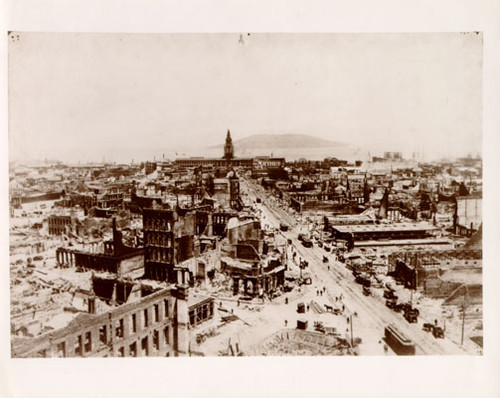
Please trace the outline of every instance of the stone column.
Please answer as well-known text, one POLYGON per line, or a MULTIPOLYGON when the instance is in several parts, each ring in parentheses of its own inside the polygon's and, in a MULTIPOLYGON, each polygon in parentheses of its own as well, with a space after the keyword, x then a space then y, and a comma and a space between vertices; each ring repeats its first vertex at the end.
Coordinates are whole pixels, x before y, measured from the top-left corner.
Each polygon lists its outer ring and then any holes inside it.
POLYGON ((114 306, 116 303, 117 291, 117 287, 116 283, 114 283, 113 288, 112 296, 111 301, 114 306))
POLYGON ((259 279, 256 279, 254 286, 254 295, 259 295, 259 293, 261 285, 259 279))
POLYGON ((240 279, 237 277, 233 277, 233 295, 237 295, 239 292, 239 287, 240 279))

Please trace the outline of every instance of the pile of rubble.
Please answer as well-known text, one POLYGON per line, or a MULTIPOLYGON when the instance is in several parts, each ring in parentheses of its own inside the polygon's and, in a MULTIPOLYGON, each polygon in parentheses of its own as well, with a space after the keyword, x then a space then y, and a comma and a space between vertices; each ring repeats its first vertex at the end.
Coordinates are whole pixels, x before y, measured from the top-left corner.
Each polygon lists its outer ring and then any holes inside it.
POLYGON ((284 330, 275 334, 266 340, 258 349, 257 355, 287 356, 291 355, 296 356, 321 356, 332 355, 337 356, 354 355, 349 345, 344 339, 319 333, 299 330, 284 330))
POLYGON ((47 272, 37 269, 33 270, 31 269, 27 269, 23 267, 23 268, 17 271, 16 276, 11 281, 12 285, 28 284, 30 288, 22 290, 24 297, 28 296, 35 295, 37 291, 44 289, 52 289, 51 292, 53 293, 74 292, 75 287, 71 282, 63 278, 50 279, 47 272))
POLYGON ((232 294, 232 283, 233 285, 232 279, 223 273, 215 272, 214 276, 209 282, 207 288, 211 294, 219 295, 223 295, 232 294))

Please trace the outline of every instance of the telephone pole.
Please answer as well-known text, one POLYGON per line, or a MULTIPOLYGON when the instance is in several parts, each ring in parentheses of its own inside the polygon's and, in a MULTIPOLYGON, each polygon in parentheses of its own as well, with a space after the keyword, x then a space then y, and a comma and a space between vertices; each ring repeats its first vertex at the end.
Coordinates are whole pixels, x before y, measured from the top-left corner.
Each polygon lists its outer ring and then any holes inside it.
POLYGON ((462 322, 461 339, 461 345, 463 345, 464 336, 465 318, 465 302, 466 292, 464 292, 462 308, 462 322))
POLYGON ((354 348, 353 339, 353 324, 352 315, 350 315, 350 323, 351 339, 351 347, 354 348))
POLYGON ((468 292, 468 288, 466 284, 464 284, 460 287, 465 287, 462 306, 462 321, 461 340, 461 345, 463 345, 464 337, 465 322, 466 302, 466 295, 468 292))

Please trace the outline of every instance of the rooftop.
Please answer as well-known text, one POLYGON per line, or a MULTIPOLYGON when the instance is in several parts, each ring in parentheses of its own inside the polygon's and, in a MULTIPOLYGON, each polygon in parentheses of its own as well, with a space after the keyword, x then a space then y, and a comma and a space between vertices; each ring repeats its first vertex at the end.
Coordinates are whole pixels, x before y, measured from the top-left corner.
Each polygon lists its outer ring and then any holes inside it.
POLYGON ((334 229, 342 233, 370 232, 412 231, 426 231, 435 229, 436 228, 427 223, 420 223, 416 224, 408 223, 399 223, 395 224, 375 224, 353 225, 345 225, 333 226, 334 229))

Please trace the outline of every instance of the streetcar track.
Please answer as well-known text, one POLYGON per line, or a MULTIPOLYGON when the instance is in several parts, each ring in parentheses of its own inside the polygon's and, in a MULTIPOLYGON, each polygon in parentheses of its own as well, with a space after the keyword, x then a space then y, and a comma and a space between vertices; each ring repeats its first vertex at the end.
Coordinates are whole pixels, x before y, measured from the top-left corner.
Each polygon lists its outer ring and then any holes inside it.
MULTIPOLYGON (((395 316, 392 312, 384 314, 392 321, 388 322, 380 313, 387 310, 385 306, 382 309, 382 304, 372 298, 373 308, 371 305, 367 303, 365 298, 360 296, 358 292, 347 281, 341 271, 334 265, 333 271, 337 276, 336 281, 341 288, 348 294, 350 298, 364 310, 370 319, 383 330, 389 323, 393 323, 398 324, 400 329, 403 329, 406 334, 412 337, 416 347, 425 354, 436 354, 438 350, 440 354, 445 354, 444 350, 433 340, 423 340, 423 338, 415 335, 416 331, 409 329, 407 325, 401 326, 402 322, 400 321, 399 316, 395 316), (378 307, 376 312, 373 307, 378 307)), ((311 260, 313 253, 307 252, 296 241, 293 237, 294 246, 301 255, 311 260)), ((319 253, 315 259, 319 263, 319 253)))
MULTIPOLYGON (((340 263, 337 261, 333 267, 333 275, 324 269, 319 264, 318 268, 322 270, 329 278, 334 280, 357 305, 361 307, 371 321, 383 330, 388 324, 393 323, 397 324, 406 334, 410 336, 421 353, 426 354, 446 354, 444 350, 437 342, 427 339, 427 335, 420 336, 413 330, 406 325, 402 326, 402 321, 391 312, 389 313, 387 308, 373 298, 371 300, 371 305, 349 284, 345 276, 337 267, 340 263), (385 316, 380 315, 382 312, 385 316), (387 319, 391 320, 388 323, 387 319)), ((306 251, 296 239, 291 232, 282 233, 287 239, 291 239, 294 248, 302 257, 307 258, 315 264, 318 264, 321 260, 314 247, 312 251, 306 251)), ((275 223, 279 225, 280 219, 284 215, 279 215, 280 211, 269 205, 266 200, 261 203, 274 219, 275 223)), ((312 271, 318 280, 323 278, 319 278, 316 269, 312 271)), ((327 293, 328 298, 333 302, 331 295, 327 293)), ((256 190, 252 189, 255 196, 258 197, 256 190)), ((295 221, 289 224, 296 225, 295 221)), ((287 218, 292 216, 286 214, 287 218)))

